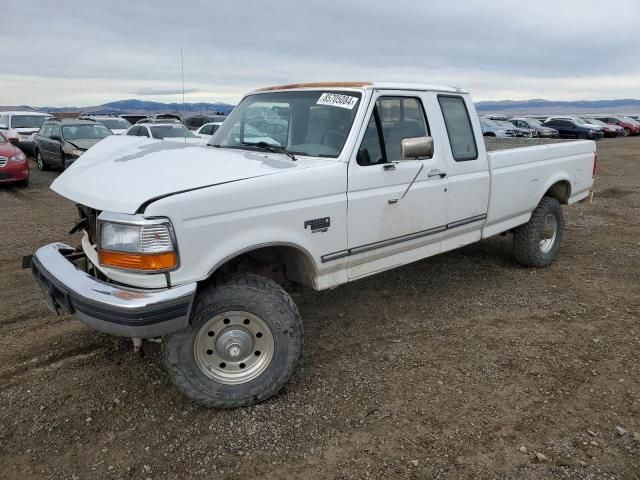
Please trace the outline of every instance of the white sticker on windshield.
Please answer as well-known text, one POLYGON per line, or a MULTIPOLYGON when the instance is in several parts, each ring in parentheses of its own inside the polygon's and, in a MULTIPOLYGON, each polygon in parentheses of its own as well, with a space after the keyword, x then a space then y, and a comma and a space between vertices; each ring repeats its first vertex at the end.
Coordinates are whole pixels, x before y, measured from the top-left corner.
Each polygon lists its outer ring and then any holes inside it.
POLYGON ((358 97, 351 96, 342 94, 330 93, 323 93, 318 100, 316 104, 323 105, 334 106, 351 110, 355 106, 358 101, 358 97))

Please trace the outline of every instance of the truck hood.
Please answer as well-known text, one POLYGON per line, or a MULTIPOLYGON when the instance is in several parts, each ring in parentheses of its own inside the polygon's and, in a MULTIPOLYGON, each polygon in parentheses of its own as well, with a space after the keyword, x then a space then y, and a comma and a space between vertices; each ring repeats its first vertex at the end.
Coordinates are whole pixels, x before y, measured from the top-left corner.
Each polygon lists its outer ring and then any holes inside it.
POLYGON ((210 147, 130 136, 113 136, 106 138, 87 151, 53 182, 51 188, 57 193, 75 202, 95 209, 121 213, 134 214, 145 204, 155 199, 182 192, 235 181, 307 168, 320 164, 326 164, 326 160, 300 159, 293 161, 285 155, 271 153, 210 147))

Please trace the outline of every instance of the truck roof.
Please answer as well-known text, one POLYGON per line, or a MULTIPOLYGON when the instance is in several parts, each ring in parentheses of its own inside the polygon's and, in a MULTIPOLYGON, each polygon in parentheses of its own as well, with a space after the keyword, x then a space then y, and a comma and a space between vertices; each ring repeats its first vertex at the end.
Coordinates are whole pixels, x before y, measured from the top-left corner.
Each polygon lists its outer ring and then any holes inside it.
POLYGON ((311 83, 300 83, 272 86, 258 89, 256 92, 262 92, 283 90, 306 89, 337 89, 348 88, 378 90, 404 90, 427 91, 435 91, 453 93, 468 93, 467 91, 457 87, 439 86, 426 84, 414 83, 386 82, 315 82, 311 83))

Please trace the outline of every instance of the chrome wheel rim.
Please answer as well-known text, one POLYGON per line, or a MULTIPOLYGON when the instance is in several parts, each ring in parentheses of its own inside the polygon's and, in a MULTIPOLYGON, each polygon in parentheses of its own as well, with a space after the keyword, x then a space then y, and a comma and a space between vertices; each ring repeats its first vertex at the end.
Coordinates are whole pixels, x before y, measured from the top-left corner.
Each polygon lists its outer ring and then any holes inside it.
POLYGON ((43 170, 44 164, 41 153, 39 152, 38 151, 37 160, 38 169, 43 170))
POLYGON ((539 240, 540 250, 544 253, 548 253, 553 247, 555 243, 557 235, 558 227, 558 223, 556 217, 552 214, 547 214, 542 229, 540 233, 539 240))
POLYGON ((220 383, 230 385, 246 383, 258 377, 268 366, 273 358, 274 348, 274 339, 270 328, 260 317, 244 311, 231 311, 217 315, 206 322, 197 333, 194 344, 194 354, 197 365, 206 376, 220 383))

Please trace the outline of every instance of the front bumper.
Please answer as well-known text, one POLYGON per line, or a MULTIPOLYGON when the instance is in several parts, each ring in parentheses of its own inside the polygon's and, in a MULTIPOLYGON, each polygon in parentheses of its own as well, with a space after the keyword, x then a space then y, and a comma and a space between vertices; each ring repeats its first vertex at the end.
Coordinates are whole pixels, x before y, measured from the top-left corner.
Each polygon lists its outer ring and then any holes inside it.
POLYGON ((149 290, 132 288, 100 281, 77 267, 68 257, 79 254, 74 248, 62 243, 53 243, 38 249, 31 259, 32 274, 42 290, 48 307, 58 315, 64 312, 75 315, 90 328, 116 336, 150 338, 177 332, 186 328, 197 285, 193 283, 170 288, 149 290))
POLYGON ((13 162, 7 163, 4 167, 0 167, 0 183, 8 183, 25 180, 29 178, 29 168, 26 161, 21 162, 13 162))

